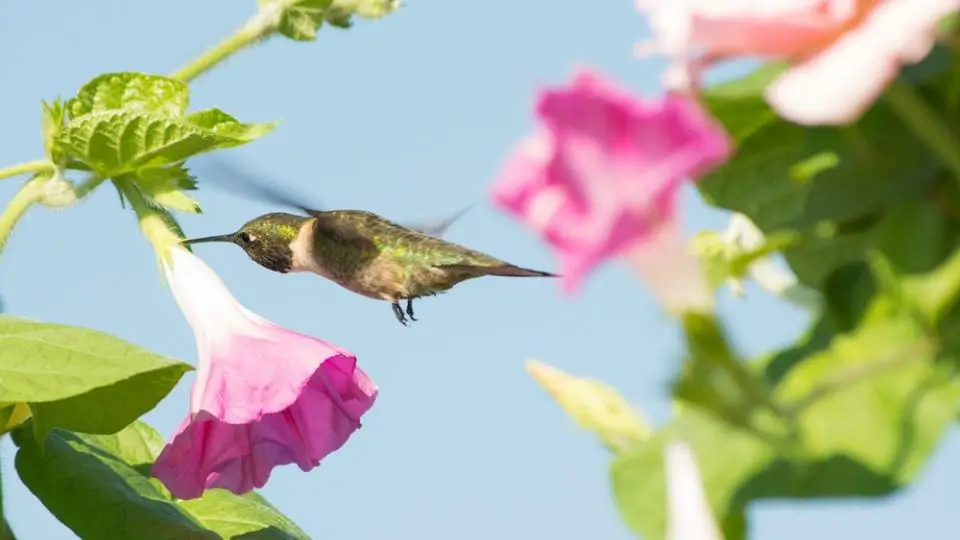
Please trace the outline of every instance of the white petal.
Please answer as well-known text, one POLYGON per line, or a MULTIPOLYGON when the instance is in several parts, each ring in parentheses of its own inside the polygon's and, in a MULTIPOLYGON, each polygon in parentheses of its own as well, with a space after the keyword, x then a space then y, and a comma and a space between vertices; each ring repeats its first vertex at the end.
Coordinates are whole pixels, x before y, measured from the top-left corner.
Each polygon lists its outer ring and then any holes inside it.
POLYGON ((670 443, 665 450, 665 463, 667 486, 667 540, 723 540, 718 526, 711 512, 703 487, 694 454, 686 443, 676 441, 670 443))
POLYGON ((220 335, 228 335, 238 331, 247 331, 253 326, 247 317, 242 307, 232 295, 218 275, 199 258, 185 249, 175 247, 170 250, 170 266, 164 265, 165 273, 176 301, 198 338, 202 336, 213 340, 220 335))
POLYGON ((873 103, 897 74, 902 65, 919 61, 930 51, 934 43, 936 23, 943 17, 960 8, 960 0, 890 0, 877 6, 860 26, 848 32, 829 48, 808 61, 794 67, 773 83, 766 91, 767 102, 783 117, 796 123, 808 125, 844 124, 856 121, 873 103))
POLYGON ((627 252, 624 257, 631 267, 654 293, 667 311, 676 314, 688 311, 710 313, 714 310, 715 300, 698 258, 689 252, 675 219, 664 223, 655 233, 655 236, 627 252))

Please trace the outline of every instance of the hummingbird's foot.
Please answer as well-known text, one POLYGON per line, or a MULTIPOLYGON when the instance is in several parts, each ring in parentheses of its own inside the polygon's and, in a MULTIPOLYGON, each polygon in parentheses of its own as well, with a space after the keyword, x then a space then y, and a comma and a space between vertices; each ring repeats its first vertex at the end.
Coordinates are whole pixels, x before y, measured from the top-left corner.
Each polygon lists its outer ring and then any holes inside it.
POLYGON ((409 326, 405 316, 399 302, 392 302, 392 308, 395 315, 398 321, 405 326, 409 326))
POLYGON ((417 320, 414 315, 414 313, 412 303, 413 299, 408 297, 407 301, 406 310, 406 314, 409 316, 410 320, 416 322, 417 320))

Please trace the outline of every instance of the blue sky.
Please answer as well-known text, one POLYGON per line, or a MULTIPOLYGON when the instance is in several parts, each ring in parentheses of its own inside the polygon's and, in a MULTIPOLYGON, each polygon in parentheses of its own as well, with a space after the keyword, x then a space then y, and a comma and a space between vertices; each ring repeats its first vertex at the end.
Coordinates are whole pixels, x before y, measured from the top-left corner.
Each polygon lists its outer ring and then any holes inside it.
MULTIPOLYGON (((345 540, 374 538, 486 540, 491 537, 624 540, 631 537, 614 511, 608 481, 608 456, 589 434, 578 430, 523 370, 523 360, 533 357, 613 384, 657 423, 669 415, 667 380, 676 370, 681 349, 676 326, 625 268, 611 263, 596 273, 578 298, 562 297, 553 281, 488 279, 461 285, 451 294, 419 302, 415 326, 400 327, 387 304, 357 297, 315 276, 272 274, 249 262, 237 247, 210 245, 197 250, 247 307, 281 324, 351 348, 382 391, 363 428, 340 451, 307 475, 292 466, 278 469, 262 493, 314 538, 345 540)), ((486 203, 486 192, 506 152, 532 125, 530 109, 536 87, 564 81, 576 66, 593 66, 639 92, 656 93, 659 62, 632 59, 631 47, 646 31, 629 1, 591 3, 543 0, 467 2, 412 0, 398 13, 381 21, 361 22, 349 32, 323 30, 314 44, 275 40, 242 53, 194 83, 191 108, 217 106, 245 121, 283 120, 274 134, 228 155, 308 193, 327 207, 369 209, 402 221, 442 217, 470 202, 483 200, 450 230, 448 238, 524 266, 553 270, 553 256, 532 234, 486 203)), ((253 12, 255 1, 38 0, 5 3, 0 14, 0 165, 40 158, 40 100, 69 95, 92 76, 108 71, 171 72, 229 33, 253 12)), ((0 286, 8 311, 17 315, 96 328, 192 363, 197 358, 191 331, 159 278, 152 252, 108 185, 80 204, 60 213, 39 209, 25 216, 0 261, 0 286)), ((752 538, 786 540, 817 538, 953 538, 960 471, 960 437, 954 428, 911 490, 881 501, 806 504, 768 503, 753 507, 752 538)), ((788 342, 805 325, 805 314, 749 289, 750 301, 722 300, 739 347, 753 354, 788 342)), ((15 478, 12 443, 4 441, 0 448, 7 513, 21 540, 73 538, 15 478)), ((189 235, 229 232, 253 216, 276 208, 234 197, 214 188, 198 193, 206 214, 181 220, 189 235)), ((145 420, 168 436, 186 412, 191 373, 145 420)), ((707 208, 691 192, 684 203, 688 231, 725 226, 725 215, 707 208)), ((18 182, 0 182, 0 201, 8 200, 18 182)))

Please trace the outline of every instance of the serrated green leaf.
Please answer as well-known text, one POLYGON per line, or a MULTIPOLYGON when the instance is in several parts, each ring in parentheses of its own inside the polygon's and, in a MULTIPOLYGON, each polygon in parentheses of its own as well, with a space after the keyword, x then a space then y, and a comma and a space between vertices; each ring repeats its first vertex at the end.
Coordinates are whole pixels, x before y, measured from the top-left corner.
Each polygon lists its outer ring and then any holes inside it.
MULTIPOLYGON (((756 431, 736 427, 707 410, 684 408, 681 414, 647 443, 617 458, 612 468, 615 495, 621 514, 629 526, 648 540, 665 538, 665 494, 662 455, 664 446, 676 437, 689 442, 697 455, 711 507, 721 519, 727 540, 744 538, 744 517, 750 502, 765 499, 803 499, 819 497, 880 496, 896 491, 914 478, 955 416, 960 397, 960 381, 951 379, 944 365, 934 363, 936 348, 915 319, 881 299, 875 302, 859 328, 847 335, 836 337, 823 349, 823 338, 814 333, 808 346, 793 350, 794 355, 773 392, 777 401, 797 415, 796 439, 755 435, 756 431)), ((820 322, 816 327, 829 329, 820 322)))
POLYGON ((164 76, 134 72, 119 72, 103 74, 89 81, 78 91, 77 96, 68 100, 66 108, 72 120, 90 113, 117 110, 126 110, 132 112, 147 112, 178 119, 186 110, 189 103, 189 88, 184 82, 164 76))
POLYGON ((193 369, 187 364, 166 358, 102 332, 76 327, 33 321, 4 315, 0 317, 0 402, 27 402, 33 414, 35 427, 41 435, 52 428, 59 427, 92 433, 114 433, 151 409, 172 390, 184 373, 193 369))
POLYGON ((183 193, 183 190, 196 190, 196 181, 180 163, 167 167, 144 168, 138 171, 134 180, 147 200, 164 207, 190 213, 200 213, 201 209, 198 203, 183 193))
POLYGON ((108 540, 131 540, 145 538, 160 540, 254 538, 266 540, 293 540, 310 539, 305 533, 258 495, 238 496, 223 490, 208 490, 201 498, 186 502, 176 502, 158 480, 149 477, 149 469, 164 445, 163 439, 150 426, 138 421, 116 434, 107 436, 82 435, 56 429, 49 435, 45 450, 41 451, 28 429, 14 431, 14 441, 18 448, 15 464, 22 481, 53 515, 80 537, 108 540))
POLYGON ((615 389, 592 379, 576 378, 556 368, 540 362, 530 361, 527 365, 527 370, 551 395, 578 425, 593 432, 609 450, 619 452, 642 442, 650 436, 650 427, 641 416, 615 389))
POLYGON ((257 139, 269 133, 276 127, 277 123, 273 122, 246 124, 241 123, 234 117, 216 108, 199 111, 187 115, 186 120, 191 123, 214 133, 219 136, 235 140, 249 142, 257 139))
POLYGON ((114 177, 146 167, 158 167, 184 161, 188 157, 213 150, 239 146, 270 130, 256 125, 240 124, 230 130, 216 133, 185 120, 168 117, 159 114, 124 110, 111 110, 91 113, 74 120, 68 124, 61 137, 61 146, 72 156, 87 163, 100 177, 114 177))

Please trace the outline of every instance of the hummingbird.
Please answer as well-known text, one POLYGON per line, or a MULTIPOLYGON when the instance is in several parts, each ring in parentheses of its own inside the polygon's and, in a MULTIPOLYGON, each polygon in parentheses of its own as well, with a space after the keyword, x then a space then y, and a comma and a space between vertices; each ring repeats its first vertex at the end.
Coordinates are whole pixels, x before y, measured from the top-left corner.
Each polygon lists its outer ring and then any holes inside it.
POLYGON ((231 185, 246 185, 247 191, 258 191, 260 198, 302 211, 305 215, 277 212, 256 216, 232 233, 182 240, 188 245, 212 242, 232 243, 240 247, 250 259, 266 269, 280 273, 310 272, 327 279, 354 293, 373 299, 390 302, 395 318, 403 325, 409 326, 408 320, 416 321, 413 306, 414 299, 442 294, 464 281, 486 276, 521 277, 559 277, 552 273, 521 267, 441 238, 446 229, 470 208, 465 208, 438 224, 427 226, 402 225, 366 210, 320 210, 302 205, 290 194, 233 171, 231 185), (406 302, 405 310, 401 308, 401 300, 406 302))

